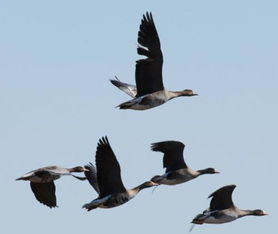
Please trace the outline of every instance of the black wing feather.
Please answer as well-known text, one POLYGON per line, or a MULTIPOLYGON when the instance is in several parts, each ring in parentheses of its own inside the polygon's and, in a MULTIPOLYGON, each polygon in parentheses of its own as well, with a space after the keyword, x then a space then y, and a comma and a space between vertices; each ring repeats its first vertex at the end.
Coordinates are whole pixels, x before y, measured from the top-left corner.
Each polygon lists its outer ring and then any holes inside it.
POLYGON ((100 193, 99 196, 100 198, 114 193, 118 193, 125 192, 126 190, 122 182, 121 175, 120 166, 112 149, 110 145, 107 137, 103 137, 99 141, 97 148, 96 155, 97 178, 100 193))
POLYGON ((55 189, 55 185, 54 182, 44 183, 35 183, 31 182, 30 185, 33 192, 37 200, 47 206, 51 208, 57 206, 56 201, 55 189))
POLYGON ((184 168, 188 168, 184 160, 183 156, 184 144, 178 141, 165 141, 163 142, 153 143, 151 147, 152 151, 159 151, 164 153, 163 162, 163 167, 166 168, 166 172, 172 171, 184 168))
POLYGON ((143 19, 141 21, 140 29, 138 33, 138 39, 139 47, 137 48, 137 52, 139 55, 143 55, 147 57, 146 59, 141 59, 136 62, 136 72, 135 72, 137 92, 137 97, 152 93, 164 89, 162 78, 162 73, 163 57, 162 52, 160 48, 160 42, 159 38, 153 19, 152 14, 147 12, 146 15, 143 15, 143 19))
POLYGON ((234 205, 232 199, 232 193, 236 186, 237 185, 228 185, 219 189, 210 195, 208 198, 212 197, 212 199, 210 203, 210 209, 211 211, 218 210, 222 210, 230 208, 235 206, 234 205))

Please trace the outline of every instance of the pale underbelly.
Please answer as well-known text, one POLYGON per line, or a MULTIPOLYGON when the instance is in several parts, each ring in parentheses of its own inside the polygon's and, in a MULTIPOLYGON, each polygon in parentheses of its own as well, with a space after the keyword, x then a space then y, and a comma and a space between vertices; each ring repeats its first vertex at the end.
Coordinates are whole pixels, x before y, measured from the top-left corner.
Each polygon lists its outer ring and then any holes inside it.
POLYGON ((161 105, 165 103, 165 101, 155 101, 150 104, 146 104, 136 103, 133 105, 132 105, 130 109, 137 110, 145 110, 153 108, 161 105))
POLYGON ((208 217, 204 222, 204 223, 211 224, 218 224, 227 223, 235 220, 236 218, 237 217, 229 216, 222 216, 221 219, 217 219, 213 217, 208 217))

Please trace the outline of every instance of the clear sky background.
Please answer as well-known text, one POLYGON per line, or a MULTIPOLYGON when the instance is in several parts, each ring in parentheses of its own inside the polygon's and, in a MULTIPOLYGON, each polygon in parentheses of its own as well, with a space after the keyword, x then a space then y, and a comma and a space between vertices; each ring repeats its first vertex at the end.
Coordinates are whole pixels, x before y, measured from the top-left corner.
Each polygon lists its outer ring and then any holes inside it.
POLYGON ((278 1, 235 0, 231 1, 216 0, 148 1, 52 1, 15 1, 0 1, 0 91, 1 123, 0 140, 1 170, 1 233, 99 233, 188 233, 191 219, 209 206, 208 195, 220 187, 229 184, 237 184, 233 197, 236 205, 243 209, 261 208, 271 215, 262 217, 246 217, 231 223, 219 225, 203 225, 194 228, 193 233, 221 234, 238 233, 275 233, 277 229, 277 195, 277 155, 278 47, 278 1), (108 136, 122 169, 122 179, 127 188, 134 187, 155 175, 162 174, 162 154, 150 151, 150 143, 166 140, 178 140, 186 143, 185 156, 187 164, 195 170, 214 166, 221 174, 205 175, 187 183, 175 186, 160 186, 153 193, 151 189, 142 191, 136 198, 122 206, 111 209, 98 209, 88 212, 80 207, 98 196, 86 181, 81 182, 71 177, 64 177, 56 182, 58 209, 50 209, 36 201, 27 182, 14 180, 24 173, 43 166, 54 165, 69 167, 94 162, 95 151, 98 139, 104 135, 108 136), (152 11, 164 54, 164 85, 170 90, 194 89, 200 95, 196 97, 175 99, 157 108, 141 112, 135 111, 121 111, 113 107, 130 98, 109 83, 116 74, 123 82, 134 83, 135 60, 141 57, 136 54, 137 34, 142 15, 147 11, 152 11))

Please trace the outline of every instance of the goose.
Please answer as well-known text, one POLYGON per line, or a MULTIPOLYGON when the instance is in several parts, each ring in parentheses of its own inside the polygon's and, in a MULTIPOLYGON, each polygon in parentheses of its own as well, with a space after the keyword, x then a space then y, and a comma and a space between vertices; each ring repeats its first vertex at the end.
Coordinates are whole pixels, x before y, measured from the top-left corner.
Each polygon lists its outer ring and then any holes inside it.
POLYGON ((121 175, 120 166, 112 149, 109 142, 107 137, 102 137, 99 141, 97 147, 95 158, 96 158, 96 168, 91 164, 85 165, 88 170, 85 174, 87 179, 93 187, 98 194, 97 198, 88 203, 82 206, 89 211, 96 208, 111 208, 119 206, 127 202, 133 198, 143 189, 151 187, 157 184, 151 181, 147 181, 132 189, 126 189, 122 182, 121 175))
POLYGON ((163 166, 166 170, 165 174, 161 175, 156 175, 150 180, 157 184, 174 185, 186 182, 191 180, 201 175, 206 174, 211 174, 220 173, 213 168, 209 168, 201 170, 196 171, 188 167, 185 162, 183 156, 183 151, 185 146, 182 142, 176 141, 162 141, 164 142, 159 142, 151 144, 151 149, 154 151, 158 151, 164 153, 163 160, 163 166))
POLYGON ((72 173, 75 172, 84 172, 89 169, 87 169, 84 167, 79 166, 71 168, 65 168, 57 166, 46 166, 48 167, 43 167, 29 172, 18 178, 15 180, 21 180, 30 181, 30 185, 33 192, 37 200, 41 203, 51 208, 56 207, 57 207, 56 197, 55 192, 56 188, 55 187, 54 180, 58 180, 61 176, 66 175, 70 175, 80 180, 85 180, 86 178, 73 175, 72 173))
POLYGON ((117 106, 121 109, 146 110, 163 104, 171 99, 182 96, 194 96, 199 95, 190 89, 186 89, 181 91, 169 91, 164 88, 162 77, 163 55, 160 46, 160 42, 153 18, 151 13, 146 12, 141 21, 140 29, 138 33, 138 43, 137 54, 145 56, 148 58, 138 60, 136 61, 135 76, 136 86, 121 82, 119 79, 111 80, 111 83, 132 97, 132 100, 123 103, 117 106))
POLYGON ((255 216, 261 216, 268 215, 264 211, 260 209, 250 210, 242 210, 236 207, 233 203, 232 198, 232 194, 236 186, 237 185, 227 185, 217 190, 207 198, 212 198, 210 203, 210 207, 201 214, 199 214, 193 219, 192 224, 201 224, 205 223, 212 224, 220 224, 230 222, 242 217, 250 215, 255 216))

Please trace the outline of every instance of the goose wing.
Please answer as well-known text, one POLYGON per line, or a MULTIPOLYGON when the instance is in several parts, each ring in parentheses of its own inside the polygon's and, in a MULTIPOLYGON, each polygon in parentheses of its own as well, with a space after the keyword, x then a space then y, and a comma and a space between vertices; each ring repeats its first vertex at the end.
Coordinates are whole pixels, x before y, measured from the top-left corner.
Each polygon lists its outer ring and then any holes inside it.
POLYGON ((85 168, 89 170, 84 172, 85 176, 88 181, 98 194, 99 194, 99 190, 97 178, 97 171, 95 166, 91 163, 90 163, 86 165, 85 164, 85 168))
POLYGON ((55 185, 54 182, 44 183, 36 183, 30 182, 30 185, 33 192, 37 200, 41 203, 51 208, 57 206, 56 201, 55 189, 55 185))
POLYGON ((208 198, 212 197, 210 204, 210 209, 211 211, 218 210, 222 210, 230 208, 235 206, 234 205, 232 199, 232 193, 236 186, 237 185, 227 185, 217 190, 208 197, 208 198))
POLYGON ((159 151, 164 153, 163 160, 163 167, 166 168, 166 172, 172 171, 184 168, 188 168, 184 160, 183 156, 184 144, 178 141, 166 141, 162 142, 152 143, 151 149, 154 151, 159 151))
POLYGON ((97 148, 96 155, 97 178, 99 189, 100 194, 99 195, 100 197, 104 197, 111 194, 116 193, 121 193, 126 191, 126 190, 122 182, 121 175, 120 166, 112 149, 109 142, 107 137, 102 137, 99 141, 97 148))
POLYGON ((138 33, 138 40, 139 46, 138 44, 137 52, 139 55, 143 55, 147 57, 147 58, 136 61, 136 65, 135 78, 136 76, 137 97, 152 93, 164 89, 162 78, 162 73, 163 57, 162 52, 160 46, 160 42, 159 38, 153 19, 152 14, 147 12, 143 17, 141 21, 140 29, 138 33))
POLYGON ((117 87, 124 92, 133 98, 137 95, 137 89, 135 85, 133 85, 122 82, 116 77, 116 79, 114 80, 110 80, 110 81, 113 85, 117 87))

